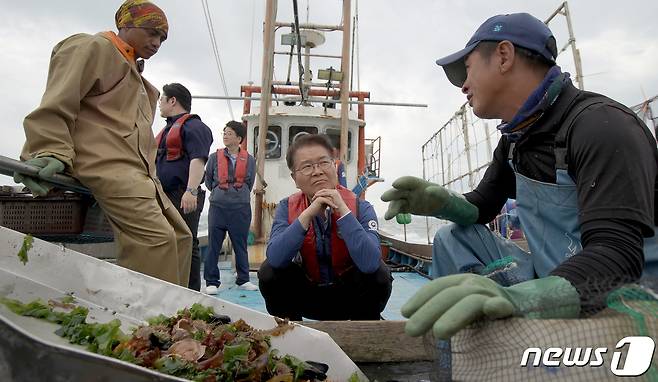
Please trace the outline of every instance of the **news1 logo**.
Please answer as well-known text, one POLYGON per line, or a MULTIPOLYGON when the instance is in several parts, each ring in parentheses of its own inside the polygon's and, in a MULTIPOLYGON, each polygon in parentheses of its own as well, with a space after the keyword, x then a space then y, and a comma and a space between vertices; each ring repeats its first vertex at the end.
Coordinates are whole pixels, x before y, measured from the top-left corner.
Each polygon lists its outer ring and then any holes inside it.
MULTIPOLYGON (((552 367, 560 366, 569 367, 575 366, 580 367, 588 365, 592 367, 601 367, 604 363, 604 355, 609 352, 607 348, 592 348, 588 347, 564 348, 552 347, 543 351, 539 348, 529 348, 524 351, 521 361, 520 366, 527 367, 531 355, 534 355, 532 366, 536 367, 541 365, 552 367)), ((620 349, 628 345, 624 365, 620 367, 623 351, 613 351, 610 367, 611 372, 616 376, 640 376, 647 372, 650 367, 655 349, 655 342, 651 337, 643 336, 630 336, 622 338, 616 345, 614 349, 620 349)))

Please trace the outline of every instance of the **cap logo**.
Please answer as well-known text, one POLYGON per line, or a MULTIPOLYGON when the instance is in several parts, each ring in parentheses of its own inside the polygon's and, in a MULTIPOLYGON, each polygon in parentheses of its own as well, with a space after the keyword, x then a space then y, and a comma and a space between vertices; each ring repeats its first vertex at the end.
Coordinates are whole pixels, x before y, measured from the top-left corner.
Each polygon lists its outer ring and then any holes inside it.
POLYGON ((495 24, 493 28, 493 32, 500 32, 502 29, 502 25, 500 24, 495 24))

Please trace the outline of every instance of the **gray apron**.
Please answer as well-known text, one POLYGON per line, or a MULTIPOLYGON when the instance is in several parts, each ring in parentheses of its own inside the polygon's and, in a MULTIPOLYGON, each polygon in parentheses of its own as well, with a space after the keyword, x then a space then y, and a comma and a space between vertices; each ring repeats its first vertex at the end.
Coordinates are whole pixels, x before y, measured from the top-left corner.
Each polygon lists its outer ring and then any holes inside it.
MULTIPOLYGON (((564 164, 558 159, 556 174, 556 184, 543 183, 526 177, 515 171, 517 198, 517 210, 523 231, 527 239, 530 251, 533 255, 533 263, 536 274, 540 277, 545 277, 562 262, 579 252, 582 248, 579 223, 576 185, 568 174, 564 164)), ((645 259, 644 274, 658 275, 658 235, 649 238, 644 238, 644 255, 645 259)))

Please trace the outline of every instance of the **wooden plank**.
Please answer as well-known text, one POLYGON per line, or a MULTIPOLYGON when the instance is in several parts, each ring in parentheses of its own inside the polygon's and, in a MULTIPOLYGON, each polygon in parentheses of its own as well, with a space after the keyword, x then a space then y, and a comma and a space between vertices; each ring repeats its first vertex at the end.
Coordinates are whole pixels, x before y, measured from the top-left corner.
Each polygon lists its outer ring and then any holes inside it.
POLYGON ((434 342, 430 334, 423 337, 409 337, 404 332, 404 321, 304 321, 299 324, 328 333, 332 338, 354 362, 393 362, 432 361, 433 357, 434 342))

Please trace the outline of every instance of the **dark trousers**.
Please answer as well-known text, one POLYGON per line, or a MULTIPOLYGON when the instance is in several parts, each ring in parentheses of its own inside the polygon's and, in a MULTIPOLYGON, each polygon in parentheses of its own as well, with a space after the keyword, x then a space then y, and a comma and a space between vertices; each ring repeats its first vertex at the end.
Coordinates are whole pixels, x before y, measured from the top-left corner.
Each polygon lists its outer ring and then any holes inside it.
POLYGON ((165 191, 166 194, 170 200, 182 217, 190 230, 192 234, 193 241, 191 263, 190 274, 188 288, 193 290, 200 291, 201 286, 200 275, 199 241, 197 237, 200 215, 203 209, 205 200, 205 191, 199 189, 197 197, 197 206, 196 210, 188 214, 185 214, 180 206, 182 197, 186 190, 182 189, 181 190, 165 191))
POLYGON ((307 277, 302 267, 296 264, 292 264, 286 268, 280 269, 273 268, 266 260, 261 266, 258 274, 260 291, 265 300, 267 310, 271 315, 292 320, 299 321, 304 317, 316 320, 379 320, 391 294, 393 278, 389 269, 382 261, 378 270, 371 274, 364 274, 354 267, 342 275, 340 279, 331 285, 318 285, 311 282, 307 277))
POLYGON ((219 287, 220 283, 220 274, 218 266, 218 259, 227 231, 230 238, 235 254, 235 262, 237 274, 236 284, 241 285, 249 281, 249 268, 247 244, 248 237, 251 220, 251 210, 250 205, 246 204, 244 206, 233 209, 227 209, 211 204, 208 219, 209 246, 204 261, 204 277, 207 286, 212 285, 219 287))

